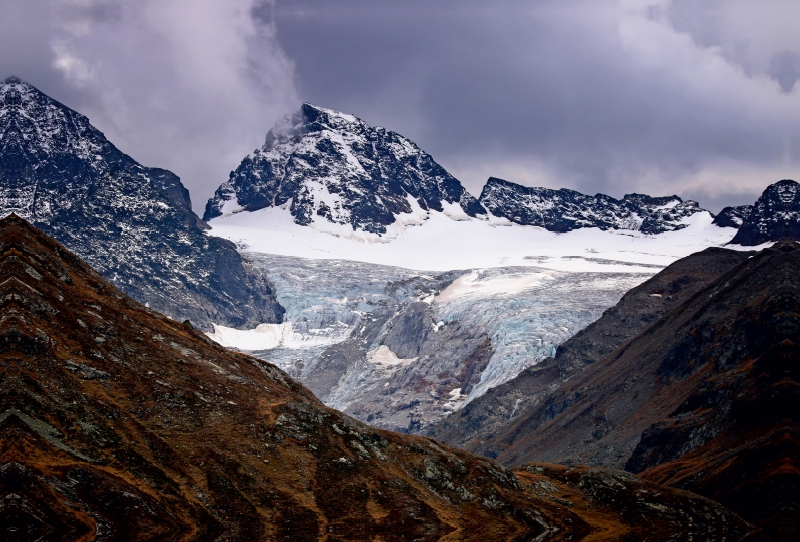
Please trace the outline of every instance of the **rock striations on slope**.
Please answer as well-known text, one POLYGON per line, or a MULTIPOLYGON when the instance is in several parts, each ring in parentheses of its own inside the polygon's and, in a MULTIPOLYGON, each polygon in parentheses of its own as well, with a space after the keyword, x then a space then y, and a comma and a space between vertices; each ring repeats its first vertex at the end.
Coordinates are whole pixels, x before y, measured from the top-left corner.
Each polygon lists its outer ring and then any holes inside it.
POLYGON ((730 243, 746 246, 756 246, 764 243, 777 241, 786 237, 800 240, 800 184, 792 180, 782 180, 767 187, 767 188, 745 216, 742 216, 742 222, 737 233, 730 243))
POLYGON ((494 462, 428 439, 375 430, 322 405, 311 393, 270 364, 220 348, 193 329, 147 309, 120 292, 62 246, 14 215, 0 221, 0 528, 5 540, 136 540, 384 540, 633 540, 650 539, 737 540, 749 527, 721 506, 686 492, 664 488, 624 473, 533 464, 512 473, 494 462))
POLYGON ((495 216, 505 218, 514 223, 542 227, 553 232, 567 232, 578 228, 595 227, 605 230, 612 229, 635 230, 647 234, 658 234, 687 227, 681 220, 693 214, 705 211, 693 200, 684 201, 677 196, 653 197, 641 194, 627 194, 621 201, 603 194, 591 196, 569 189, 556 190, 538 187, 527 187, 492 177, 485 184, 479 199, 480 203, 495 216))
POLYGON ((296 224, 309 225, 318 220, 384 236, 400 214, 422 211, 447 211, 455 215, 475 217, 486 212, 457 180, 412 142, 396 133, 380 127, 372 128, 356 117, 304 103, 299 111, 282 119, 268 132, 264 146, 245 158, 240 165, 207 203, 204 219, 208 220, 235 211, 254 211, 269 207, 288 207, 296 224))
POLYGON ((241 327, 280 321, 282 312, 268 285, 250 277, 241 257, 229 241, 205 235, 206 225, 192 212, 189 194, 177 176, 166 170, 143 167, 111 144, 85 117, 50 98, 29 84, 11 76, 0 84, 0 214, 16 213, 54 237, 78 254, 127 294, 163 313, 180 320, 188 319, 210 331, 212 321, 241 327))
POLYGON ((800 485, 800 383, 798 348, 800 338, 800 246, 788 239, 752 256, 705 285, 629 341, 565 381, 556 381, 521 418, 516 418, 489 437, 501 463, 513 465, 530 461, 552 461, 621 467, 655 481, 695 491, 726 505, 762 527, 761 540, 795 539, 800 532, 796 518, 797 496, 800 485))

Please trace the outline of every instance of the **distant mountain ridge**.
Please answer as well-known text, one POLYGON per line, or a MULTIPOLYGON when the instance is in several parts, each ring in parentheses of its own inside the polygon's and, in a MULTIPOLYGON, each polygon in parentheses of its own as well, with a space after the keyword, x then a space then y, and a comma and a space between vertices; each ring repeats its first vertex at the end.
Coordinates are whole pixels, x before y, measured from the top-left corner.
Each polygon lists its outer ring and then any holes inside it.
POLYGON ((658 234, 687 227, 680 220, 696 213, 705 211, 693 200, 684 201, 677 196, 653 197, 641 194, 627 194, 621 201, 603 194, 589 196, 576 191, 562 188, 558 190, 536 187, 527 187, 492 177, 486 183, 479 199, 480 203, 495 216, 503 217, 517 224, 537 226, 556 232, 565 232, 584 227, 597 227, 603 230, 612 229, 636 230, 646 234, 658 234))
POLYGON ((409 139, 381 127, 373 128, 354 116, 304 103, 300 110, 278 122, 268 133, 264 146, 247 156, 207 203, 203 219, 208 221, 235 213, 275 207, 288 208, 296 224, 308 226, 323 223, 347 226, 383 237, 391 225, 420 224, 431 211, 443 212, 456 219, 488 218, 489 214, 523 225, 539 226, 552 231, 563 232, 586 227, 635 230, 647 234, 657 234, 684 228, 683 219, 704 210, 693 200, 684 201, 677 196, 656 197, 630 193, 620 200, 601 194, 590 196, 566 189, 529 188, 493 177, 488 180, 477 200, 451 175, 409 139))
POLYGON ((249 275, 242 258, 229 241, 205 235, 206 225, 192 212, 189 194, 177 176, 163 169, 144 167, 118 149, 82 115, 57 102, 18 78, 9 77, 0 86, 0 215, 16 213, 56 238, 78 254, 126 293, 152 308, 179 320, 188 319, 205 329, 211 329, 211 322, 240 326, 254 326, 262 322, 280 322, 282 310, 266 283, 249 275))
POLYGON ((721 227, 732 227, 738 229, 747 218, 752 211, 754 205, 743 205, 741 206, 724 207, 715 217, 713 223, 714 224, 721 227))

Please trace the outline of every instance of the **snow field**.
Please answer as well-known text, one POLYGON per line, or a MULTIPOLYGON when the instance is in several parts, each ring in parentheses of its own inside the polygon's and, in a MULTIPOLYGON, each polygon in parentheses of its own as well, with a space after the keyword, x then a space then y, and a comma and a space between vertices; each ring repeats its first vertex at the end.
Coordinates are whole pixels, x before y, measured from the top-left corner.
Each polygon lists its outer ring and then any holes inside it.
POLYGON ((597 228, 583 228, 560 234, 532 226, 523 226, 490 216, 485 219, 472 218, 446 207, 445 212, 425 211, 410 197, 415 212, 401 215, 384 236, 353 229, 350 225, 333 224, 318 216, 309 227, 295 224, 289 210, 273 207, 251 212, 244 211, 227 214, 210 221, 210 234, 231 240, 248 252, 316 259, 336 259, 430 271, 481 269, 497 267, 526 266, 573 272, 651 272, 687 255, 711 246, 723 246, 733 238, 737 230, 713 225, 711 213, 701 212, 683 219, 686 228, 657 235, 648 235, 632 230, 601 230, 597 228))

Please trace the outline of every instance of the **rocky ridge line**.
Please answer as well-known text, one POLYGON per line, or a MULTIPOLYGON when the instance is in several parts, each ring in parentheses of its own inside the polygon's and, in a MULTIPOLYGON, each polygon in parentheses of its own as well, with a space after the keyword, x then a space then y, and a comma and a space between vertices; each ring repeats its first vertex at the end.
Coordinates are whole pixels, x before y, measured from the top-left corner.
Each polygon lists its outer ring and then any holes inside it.
POLYGON ((603 194, 589 196, 570 189, 555 190, 546 188, 527 187, 492 177, 487 182, 478 201, 492 214, 518 224, 542 227, 550 231, 565 232, 584 227, 597 227, 603 230, 613 229, 632 230, 654 235, 687 227, 681 220, 696 213, 707 212, 692 200, 683 201, 679 196, 653 197, 641 194, 627 194, 621 201, 603 194))
POLYGON ((731 243, 746 246, 756 246, 764 243, 777 241, 784 238, 800 239, 800 184, 792 180, 783 180, 768 186, 746 216, 742 218, 742 223, 731 243))

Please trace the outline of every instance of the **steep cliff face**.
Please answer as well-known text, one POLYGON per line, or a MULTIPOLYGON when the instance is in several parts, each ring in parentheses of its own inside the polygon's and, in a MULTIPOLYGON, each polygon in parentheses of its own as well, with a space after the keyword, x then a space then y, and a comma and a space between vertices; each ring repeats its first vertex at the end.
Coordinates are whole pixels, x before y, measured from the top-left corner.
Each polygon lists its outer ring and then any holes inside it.
POLYGON ((566 232, 580 228, 597 227, 603 230, 616 229, 641 231, 646 234, 657 234, 687 227, 681 220, 696 213, 705 212, 695 201, 683 201, 678 196, 654 197, 641 194, 628 194, 621 201, 602 194, 589 196, 573 190, 526 187, 496 178, 489 178, 478 201, 495 216, 505 218, 517 224, 537 226, 556 232, 566 232))
POLYGON ((269 207, 288 207, 296 224, 311 225, 317 222, 341 226, 381 236, 387 233, 387 227, 397 222, 399 215, 436 211, 472 217, 486 212, 460 183, 410 140, 383 128, 373 128, 354 116, 317 107, 306 103, 296 113, 281 120, 267 135, 264 146, 245 158, 238 168, 207 203, 204 219, 208 220, 237 211, 255 211, 269 207))
POLYGON ((754 246, 784 238, 800 239, 800 184, 792 180, 783 180, 769 186, 753 206, 751 210, 743 220, 736 235, 730 243, 748 246, 754 246))
POLYGON ((85 259, 123 291, 153 308, 178 320, 190 319, 194 324, 210 330, 212 322, 241 326, 280 321, 282 311, 266 283, 251 280, 246 265, 231 242, 205 235, 206 226, 192 211, 188 192, 175 175, 166 170, 144 167, 117 149, 83 116, 48 97, 32 86, 15 78, 8 78, 0 86, 0 214, 16 213, 50 234, 85 259))
POLYGON ((0 221, 0 527, 6 540, 91 541, 210 540, 542 540, 581 539, 604 531, 609 539, 705 538, 736 541, 748 527, 725 508, 699 497, 660 487, 623 473, 535 466, 514 473, 493 462, 430 440, 373 429, 329 408, 271 364, 222 349, 191 328, 148 310, 123 294, 66 249, 15 216, 0 221))

